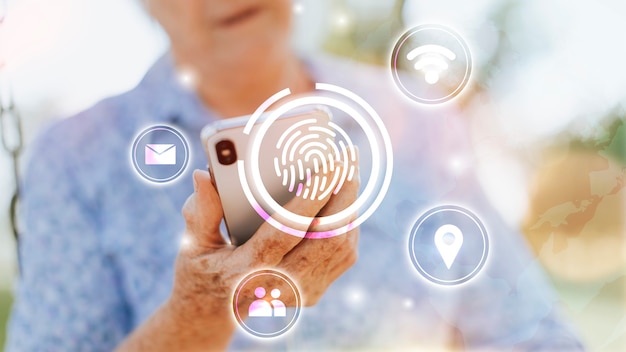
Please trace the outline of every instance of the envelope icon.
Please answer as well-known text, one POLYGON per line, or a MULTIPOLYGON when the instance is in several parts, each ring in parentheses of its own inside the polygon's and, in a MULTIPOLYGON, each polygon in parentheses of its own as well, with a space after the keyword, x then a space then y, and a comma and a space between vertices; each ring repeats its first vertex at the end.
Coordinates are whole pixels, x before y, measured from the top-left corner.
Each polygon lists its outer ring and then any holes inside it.
POLYGON ((176 165, 176 144, 147 144, 145 147, 145 165, 176 165))

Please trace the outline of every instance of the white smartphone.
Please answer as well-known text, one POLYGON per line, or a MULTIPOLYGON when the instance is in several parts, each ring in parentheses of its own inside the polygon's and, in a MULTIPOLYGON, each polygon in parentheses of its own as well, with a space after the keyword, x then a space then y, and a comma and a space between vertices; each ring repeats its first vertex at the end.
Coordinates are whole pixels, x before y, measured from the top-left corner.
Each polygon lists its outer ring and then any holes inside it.
MULTIPOLYGON (((282 116, 272 122, 263 137, 258 154, 259 170, 263 187, 281 207, 295 196, 309 197, 309 187, 303 191, 302 185, 311 179, 311 172, 319 172, 320 166, 315 157, 302 157, 294 162, 293 158, 294 154, 300 154, 306 145, 313 146, 331 142, 328 135, 313 131, 328 130, 328 126, 331 122, 330 112, 322 107, 311 107, 304 110, 300 109, 288 115, 282 116)), ((240 245, 246 242, 265 221, 251 205, 246 196, 240 180, 239 161, 249 162, 249 143, 269 113, 265 113, 254 125, 250 134, 245 134, 244 129, 249 120, 249 116, 221 120, 206 126, 202 131, 201 138, 208 158, 209 170, 214 184, 220 196, 226 228, 232 244, 240 245)))

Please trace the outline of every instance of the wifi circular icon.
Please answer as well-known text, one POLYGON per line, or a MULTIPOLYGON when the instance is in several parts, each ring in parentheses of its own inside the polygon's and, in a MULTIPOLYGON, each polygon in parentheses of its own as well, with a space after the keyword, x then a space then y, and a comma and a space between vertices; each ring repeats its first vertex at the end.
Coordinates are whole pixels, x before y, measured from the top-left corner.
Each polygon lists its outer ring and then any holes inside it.
POLYGON ((392 75, 397 86, 404 95, 417 102, 430 105, 444 103, 458 96, 467 85, 470 79, 472 70, 472 62, 471 53, 465 40, 456 32, 445 26, 434 24, 427 24, 415 27, 404 33, 397 42, 392 53, 391 62, 392 75))

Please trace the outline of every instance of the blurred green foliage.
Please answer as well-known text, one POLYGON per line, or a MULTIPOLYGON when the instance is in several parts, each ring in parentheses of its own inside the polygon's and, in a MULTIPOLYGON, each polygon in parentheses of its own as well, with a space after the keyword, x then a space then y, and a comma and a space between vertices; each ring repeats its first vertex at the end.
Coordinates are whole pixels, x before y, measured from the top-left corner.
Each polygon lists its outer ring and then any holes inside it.
POLYGON ((572 150, 584 150, 596 152, 617 162, 622 166, 626 166, 626 112, 622 111, 618 111, 611 114, 601 122, 594 127, 595 131, 588 136, 582 137, 572 137, 569 143, 572 150))
POLYGON ((11 292, 5 289, 0 289, 0 348, 3 348, 6 338, 6 330, 7 320, 10 312, 10 308, 12 303, 12 296, 11 292))

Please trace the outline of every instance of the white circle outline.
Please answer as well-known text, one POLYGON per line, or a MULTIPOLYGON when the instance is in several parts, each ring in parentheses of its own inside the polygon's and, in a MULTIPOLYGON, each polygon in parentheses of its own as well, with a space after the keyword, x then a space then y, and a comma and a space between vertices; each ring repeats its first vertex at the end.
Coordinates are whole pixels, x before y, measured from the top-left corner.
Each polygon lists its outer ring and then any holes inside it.
POLYGON ((409 241, 410 253, 413 264, 417 266, 416 270, 430 281, 434 283, 448 286, 461 284, 470 280, 477 275, 477 271, 480 271, 485 265, 489 249, 489 240, 482 222, 477 221, 477 216, 468 210, 460 207, 449 205, 445 205, 430 209, 420 216, 419 222, 415 224, 412 229, 409 241), (442 212, 448 212, 450 211, 460 213, 473 221, 480 231, 483 239, 483 250, 478 264, 471 272, 460 278, 452 280, 446 280, 435 277, 422 267, 415 253, 415 245, 416 233, 424 222, 435 214, 442 212))
MULTIPOLYGON (((353 117, 363 129, 369 141, 373 151, 372 170, 370 174, 370 181, 360 197, 347 208, 338 213, 318 219, 320 225, 325 224, 331 224, 339 221, 353 213, 360 208, 373 191, 374 186, 378 180, 378 175, 374 175, 376 170, 380 168, 380 152, 371 128, 365 122, 362 115, 346 104, 327 97, 306 97, 293 100, 283 105, 278 109, 272 112, 270 116, 265 120, 257 133, 263 137, 271 125, 277 118, 289 111, 301 106, 318 104, 336 107, 353 117)), ((283 217, 304 225, 310 224, 312 217, 301 216, 287 210, 276 202, 271 196, 261 181, 261 177, 259 165, 259 154, 262 138, 255 138, 252 147, 251 163, 250 168, 252 180, 254 179, 256 188, 263 200, 267 202, 272 211, 283 217)))
POLYGON ((132 159, 135 170, 143 177, 147 180, 156 183, 167 183, 176 179, 183 173, 188 165, 189 159, 189 150, 188 143, 181 132, 172 127, 165 125, 155 125, 145 129, 134 139, 132 150, 132 159), (137 159, 137 148, 140 140, 141 140, 148 134, 160 130, 166 131, 177 137, 182 143, 185 154, 184 158, 185 160, 178 171, 173 175, 163 179, 155 178, 146 174, 141 168, 137 159))
MULTIPOLYGON (((322 238, 331 237, 343 234, 358 226, 371 216, 381 203, 390 185, 393 169, 393 152, 390 137, 379 115, 367 102, 351 91, 331 84, 316 83, 316 90, 329 91, 343 96, 356 103, 368 113, 377 126, 383 141, 386 153, 386 166, 385 175, 378 194, 368 209, 361 214, 353 221, 339 228, 333 230, 316 232, 308 232, 310 238, 322 238)), ((345 103, 335 98, 314 96, 310 96, 296 99, 283 105, 269 116, 255 135, 250 147, 252 152, 251 159, 253 177, 253 181, 262 197, 266 204, 277 204, 269 194, 263 194, 264 186, 258 187, 257 182, 261 182, 258 167, 258 154, 261 141, 271 122, 281 115, 276 112, 288 111, 306 105, 314 104, 319 101, 328 103, 323 105, 333 106, 347 113, 363 127, 360 121, 364 118, 351 107, 345 103), (349 112, 355 113, 358 117, 352 116, 349 112), (269 196, 270 201, 263 197, 269 196)), ((260 216, 276 228, 289 234, 300 237, 307 235, 307 231, 298 230, 281 223, 269 215, 259 204, 252 193, 247 178, 247 174, 244 160, 238 160, 239 174, 241 184, 247 199, 260 216)), ((268 108, 281 99, 292 93, 288 88, 277 93, 264 102, 251 117, 244 130, 244 134, 250 134, 255 123, 268 108)), ((373 189, 379 177, 377 176, 374 180, 370 179, 363 193, 357 200, 346 209, 341 212, 330 216, 318 218, 319 223, 335 223, 338 215, 358 207, 365 203, 371 195, 365 192, 373 193, 373 189)), ((279 205, 277 209, 272 209, 287 219, 308 227, 315 217, 307 217, 291 213, 279 205)), ((381 157, 378 144, 372 142, 374 132, 369 125, 370 133, 365 129, 372 151, 377 151, 378 158, 373 157, 372 174, 380 165, 381 157)))
POLYGON ((470 81, 471 77, 473 62, 470 49, 464 38, 454 31, 446 26, 435 24, 423 24, 414 27, 405 32, 399 39, 395 46, 391 56, 392 60, 392 68, 394 81, 403 93, 416 102, 428 105, 433 105, 442 104, 451 100, 460 94, 470 81), (429 99, 418 96, 405 87, 399 74, 397 66, 398 56, 404 44, 410 37, 423 30, 439 30, 448 34, 457 41, 463 50, 463 53, 466 59, 466 67, 463 79, 452 92, 442 97, 434 99, 429 99))
POLYGON ((283 334, 292 328, 298 320, 301 309, 301 297, 298 289, 294 281, 286 275, 277 271, 269 269, 261 270, 249 274, 241 280, 237 287, 233 301, 235 317, 237 321, 244 330, 256 337, 267 338, 277 337, 283 334), (253 329, 246 324, 244 319, 241 318, 238 308, 239 296, 242 290, 248 282, 257 277, 268 275, 277 277, 288 284, 294 294, 296 301, 296 311, 289 323, 279 330, 272 333, 261 333, 253 329))

